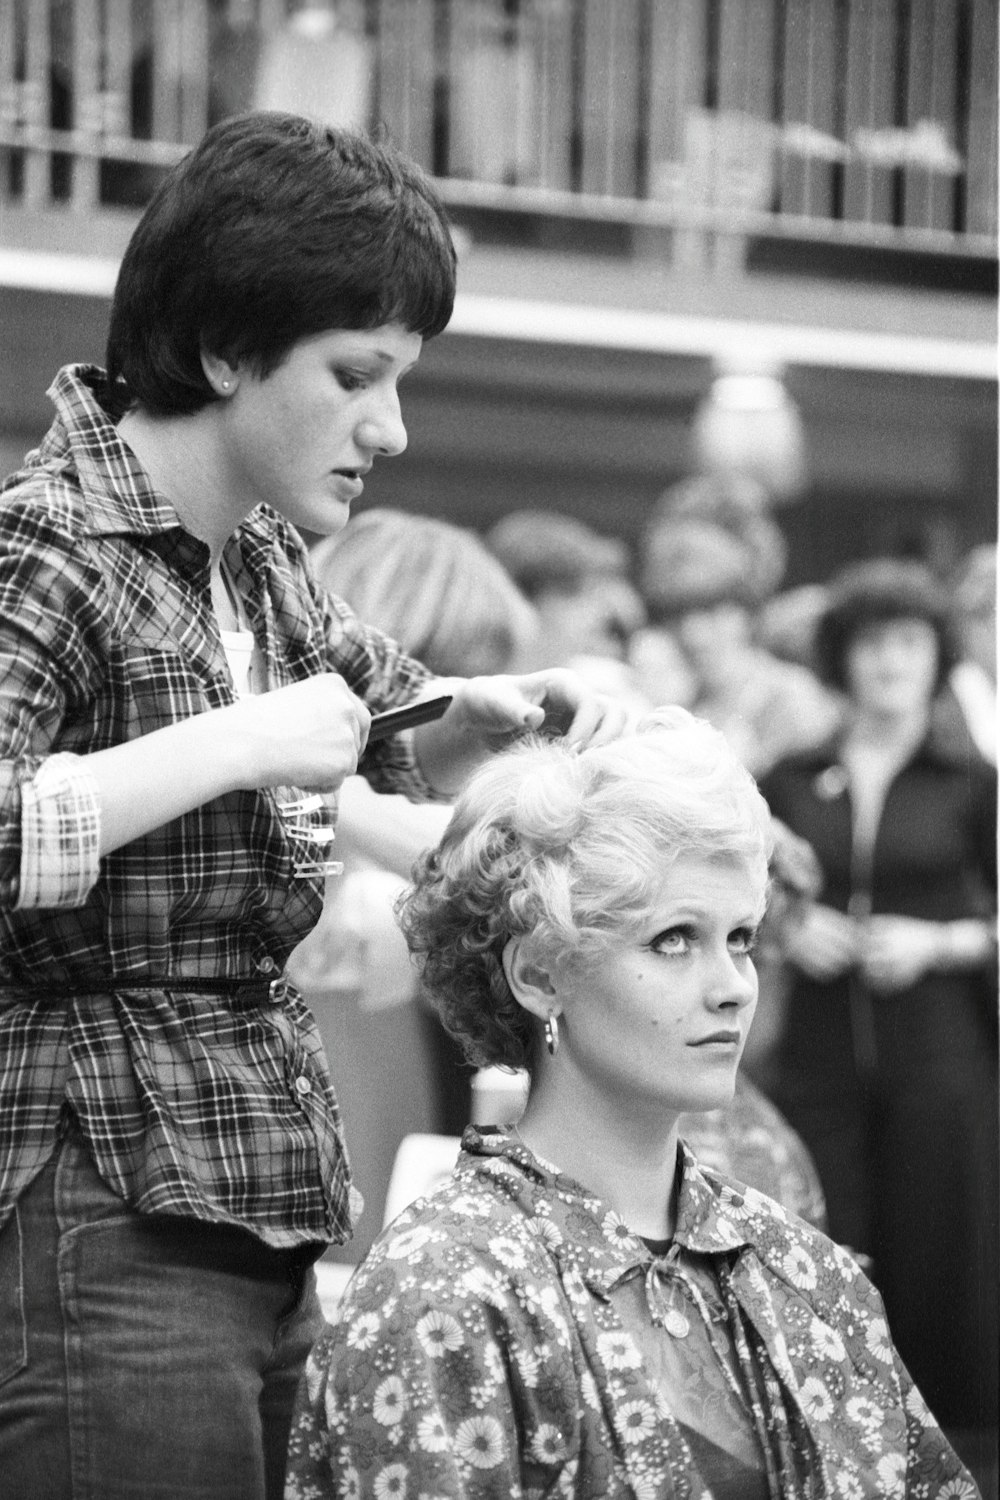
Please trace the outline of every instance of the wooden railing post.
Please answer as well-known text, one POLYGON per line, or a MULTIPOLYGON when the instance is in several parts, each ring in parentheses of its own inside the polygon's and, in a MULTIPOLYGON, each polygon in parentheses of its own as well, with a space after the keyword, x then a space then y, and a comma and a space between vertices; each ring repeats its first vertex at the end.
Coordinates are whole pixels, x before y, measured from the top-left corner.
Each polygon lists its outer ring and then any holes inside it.
MULTIPOLYGON (((335 118, 385 125, 392 140, 448 185, 451 177, 453 201, 622 222, 637 253, 661 255, 670 241, 675 265, 738 273, 747 233, 801 234, 805 239, 988 255, 997 229, 997 0, 598 0, 343 0, 323 58, 310 54, 315 91, 306 98, 305 63, 286 65, 281 105, 335 118)), ((162 167, 197 140, 213 118, 271 100, 263 86, 264 61, 302 45, 286 0, 65 0, 0 0, 0 191, 33 211, 66 202, 77 213, 141 201, 162 167)))
POLYGON ((377 20, 380 47, 379 88, 375 109, 376 118, 385 123, 394 142, 427 169, 433 168, 435 75, 434 0, 378 0, 377 20))
MULTIPOLYGON (((19 86, 15 81, 15 57, 16 41, 14 0, 0 0, 0 125, 13 128, 19 122, 20 98, 19 86)), ((8 198, 13 189, 14 153, 5 148, 0 148, 0 203, 8 198)))
MULTIPOLYGON (((72 124, 75 129, 97 137, 103 132, 104 125, 101 83, 102 40, 97 0, 76 0, 73 11, 73 33, 72 124)), ((95 155, 76 155, 72 165, 71 188, 71 204, 76 213, 92 212, 99 202, 99 160, 95 155)))
MULTIPOLYGON (((19 89, 19 117, 26 127, 48 125, 51 53, 48 19, 42 6, 34 5, 26 8, 23 39, 25 62, 25 75, 19 89)), ((41 208, 50 198, 51 155, 49 151, 32 151, 26 153, 24 159, 24 203, 31 208, 41 208)))
POLYGON ((968 231, 996 237, 998 229, 998 108, 998 12, 996 0, 973 0, 970 49, 972 62, 967 145, 967 177, 968 231))

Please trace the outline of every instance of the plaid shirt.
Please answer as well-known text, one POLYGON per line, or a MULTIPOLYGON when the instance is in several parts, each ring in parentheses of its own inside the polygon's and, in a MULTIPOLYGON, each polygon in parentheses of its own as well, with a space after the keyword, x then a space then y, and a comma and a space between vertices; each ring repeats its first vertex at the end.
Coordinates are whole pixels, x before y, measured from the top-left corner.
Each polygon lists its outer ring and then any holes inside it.
MULTIPOLYGON (((292 846, 271 791, 230 792, 99 860, 100 808, 84 756, 236 699, 211 601, 208 548, 182 528, 98 403, 102 372, 78 365, 61 370, 50 392, 58 416, 41 445, 0 489, 0 1224, 55 1148, 67 1104, 75 1113, 105 1181, 139 1211, 181 1214, 246 1227, 272 1246, 345 1239, 350 1230, 349 1177, 336 1102, 315 1024, 297 992, 285 986, 272 1004, 185 991, 184 978, 230 981, 279 975, 291 950, 312 927, 322 906, 321 881, 294 874, 292 846), (126 980, 164 975, 177 987, 130 993, 126 980), (112 976, 124 982, 94 994, 93 976, 112 976), (74 990, 71 998, 46 995, 46 985, 74 990)), ((260 506, 227 544, 226 560, 240 581, 272 690, 320 671, 336 670, 375 712, 410 700, 428 678, 425 669, 319 589, 308 570, 301 539, 278 515, 260 506)), ((405 734, 375 745, 361 768, 375 788, 430 798, 405 734)))

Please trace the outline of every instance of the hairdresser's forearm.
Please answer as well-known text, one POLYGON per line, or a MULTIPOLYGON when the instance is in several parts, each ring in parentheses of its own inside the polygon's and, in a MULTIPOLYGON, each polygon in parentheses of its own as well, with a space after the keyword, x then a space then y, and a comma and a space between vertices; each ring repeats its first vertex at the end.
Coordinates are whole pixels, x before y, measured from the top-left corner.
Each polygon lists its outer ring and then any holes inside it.
POLYGON ((245 777, 246 755, 237 735, 226 734, 215 713, 200 714, 128 742, 87 756, 86 764, 97 785, 100 809, 100 855, 105 855, 241 785, 245 777))
POLYGON ((307 791, 334 792, 356 770, 358 755, 371 715, 338 674, 327 673, 191 717, 128 743, 88 757, 100 791, 102 855, 229 791, 288 785, 307 791))

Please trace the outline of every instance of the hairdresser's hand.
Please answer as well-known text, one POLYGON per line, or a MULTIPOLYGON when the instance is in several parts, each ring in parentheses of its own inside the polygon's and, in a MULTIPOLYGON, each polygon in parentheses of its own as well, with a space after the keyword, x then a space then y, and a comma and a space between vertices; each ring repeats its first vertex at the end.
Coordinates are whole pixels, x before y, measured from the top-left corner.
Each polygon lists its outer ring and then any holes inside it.
POLYGON ((354 771, 366 741, 370 720, 369 710, 337 673, 324 673, 295 684, 247 698, 219 714, 227 716, 226 733, 232 736, 244 763, 238 783, 248 788, 288 785, 307 791, 332 792, 354 771))
POLYGON ((867 918, 861 936, 859 956, 861 973, 869 986, 876 991, 889 994, 908 988, 929 971, 939 966, 946 937, 946 927, 941 923, 893 915, 880 915, 867 918))
POLYGON ((819 903, 808 906, 801 921, 790 926, 785 941, 785 953, 787 958, 806 975, 822 982, 830 981, 847 971, 857 960, 859 939, 856 923, 849 915, 819 903))
POLYGON ((288 785, 308 791, 333 792, 356 767, 358 756, 367 740, 370 712, 337 674, 326 674, 208 712, 198 713, 127 742, 90 754, 86 762, 96 784, 101 807, 100 854, 107 854, 219 796, 235 790, 288 785))
POLYGON ((418 760, 430 783, 442 793, 454 793, 476 765, 526 731, 538 730, 562 736, 567 744, 581 746, 603 744, 620 736, 627 723, 627 711, 619 701, 594 692, 574 673, 560 668, 522 675, 433 680, 433 692, 451 692, 454 700, 442 719, 413 731, 418 760))

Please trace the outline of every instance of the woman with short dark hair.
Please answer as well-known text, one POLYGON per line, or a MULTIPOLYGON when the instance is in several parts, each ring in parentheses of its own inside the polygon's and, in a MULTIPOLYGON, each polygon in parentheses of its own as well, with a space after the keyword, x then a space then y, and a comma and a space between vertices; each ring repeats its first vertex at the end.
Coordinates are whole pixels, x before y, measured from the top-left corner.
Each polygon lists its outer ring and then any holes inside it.
POLYGON ((850 566, 835 579, 816 636, 817 667, 846 699, 843 731, 817 750, 785 759, 764 778, 761 786, 775 815, 813 846, 823 872, 824 887, 787 944, 793 974, 783 1035, 769 1066, 767 1089, 813 1153, 826 1194, 831 1235, 870 1257, 898 1347, 936 1416, 960 1444, 995 1446, 997 1411, 997 1069, 995 881, 996 775, 966 738, 961 744, 934 716, 936 698, 954 660, 947 596, 925 567, 911 560, 879 559, 850 566))
POLYGON ((315 583, 298 528, 325 535, 341 529, 373 463, 406 447, 398 384, 452 313, 456 261, 443 209, 428 179, 389 148, 288 115, 264 113, 222 122, 167 177, 140 221, 125 255, 113 303, 106 370, 68 365, 53 383, 54 426, 1 492, 0 556, 0 1488, 6 1496, 260 1499, 280 1492, 292 1395, 319 1318, 312 1261, 351 1233, 351 1184, 338 1110, 315 1022, 282 968, 320 914, 333 814, 323 803, 358 766, 374 788, 445 800, 507 734, 544 722, 580 741, 614 735, 624 716, 566 673, 439 680, 315 583), (428 695, 451 696, 445 716, 367 746, 371 715, 428 695))

